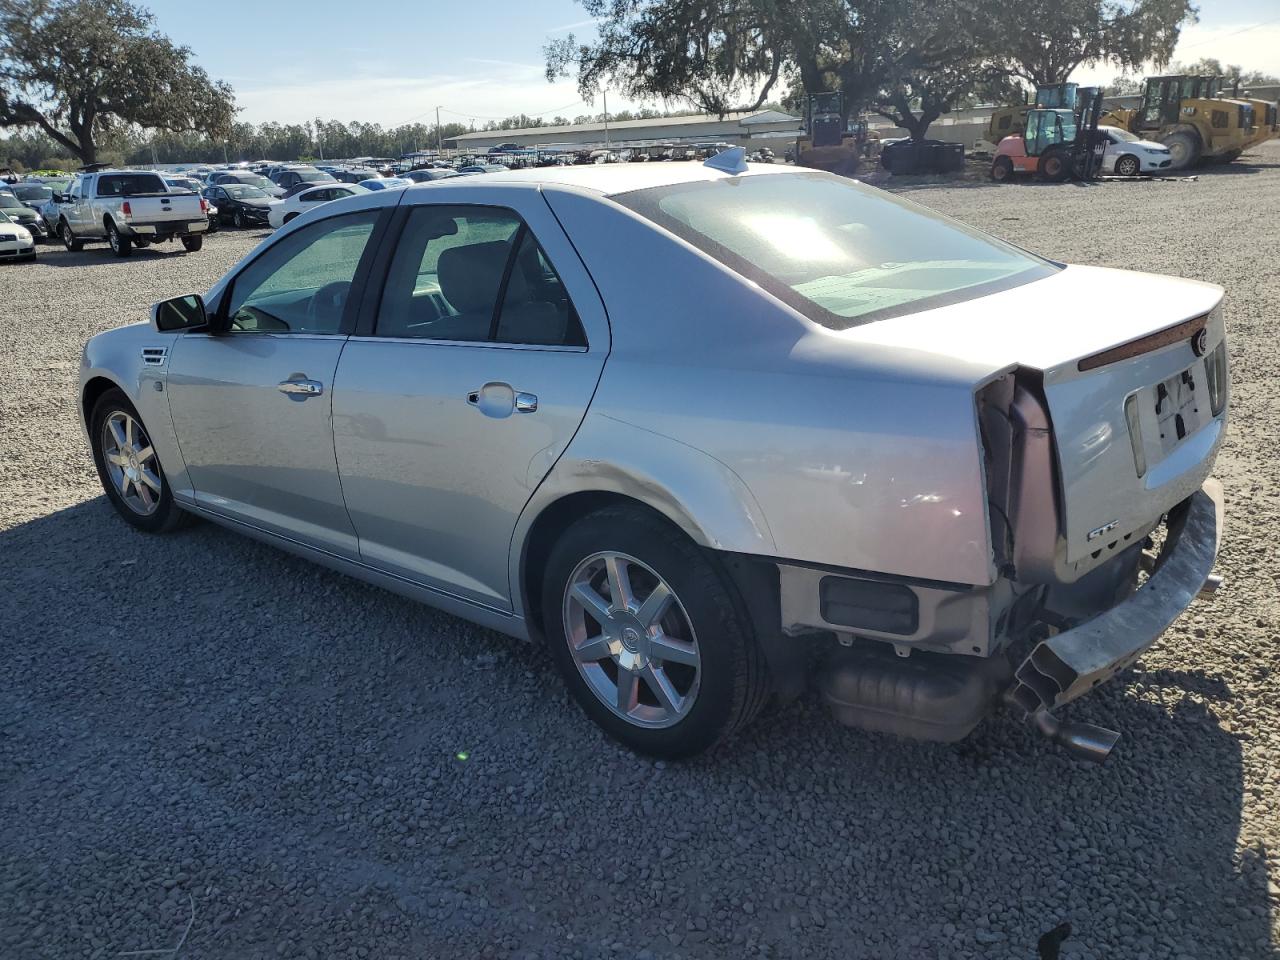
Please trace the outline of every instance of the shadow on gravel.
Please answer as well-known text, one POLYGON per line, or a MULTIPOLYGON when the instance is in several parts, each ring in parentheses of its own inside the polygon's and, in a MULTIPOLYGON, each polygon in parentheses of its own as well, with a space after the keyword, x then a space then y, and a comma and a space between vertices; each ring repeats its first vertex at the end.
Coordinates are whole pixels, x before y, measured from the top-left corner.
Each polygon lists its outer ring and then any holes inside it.
POLYGON ((1241 843, 1243 775, 1239 740, 1216 723, 1202 699, 1233 696, 1221 679, 1188 671, 1133 671, 1070 708, 1072 715, 1124 731, 1120 747, 1103 768, 1077 763, 1007 717, 992 719, 958 746, 913 743, 841 729, 807 698, 761 721, 715 755, 690 764, 654 764, 616 748, 570 705, 545 654, 205 524, 168 537, 145 537, 124 525, 101 497, 0 533, 0 948, 0 956, 115 956, 119 951, 172 949, 195 912, 184 950, 194 956, 326 956, 675 957, 804 956, 852 958, 1032 958, 1038 938, 1066 920, 1074 927, 1062 958, 1272 957, 1265 849, 1241 843))
POLYGON ((116 264, 123 265, 151 260, 162 260, 175 256, 199 255, 199 251, 189 254, 180 243, 174 243, 135 249, 125 258, 116 257, 105 244, 89 246, 78 252, 67 251, 65 247, 48 245, 38 248, 38 263, 59 267, 77 267, 100 264, 116 264))

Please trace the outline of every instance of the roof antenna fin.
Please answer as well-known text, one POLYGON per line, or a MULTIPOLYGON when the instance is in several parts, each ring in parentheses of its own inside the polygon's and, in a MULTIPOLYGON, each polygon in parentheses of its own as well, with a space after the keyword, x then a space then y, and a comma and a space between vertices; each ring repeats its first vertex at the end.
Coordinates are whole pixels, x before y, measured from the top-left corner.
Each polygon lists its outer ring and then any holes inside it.
POLYGON ((745 147, 740 146, 733 146, 704 161, 703 166, 733 175, 738 175, 748 172, 745 147))

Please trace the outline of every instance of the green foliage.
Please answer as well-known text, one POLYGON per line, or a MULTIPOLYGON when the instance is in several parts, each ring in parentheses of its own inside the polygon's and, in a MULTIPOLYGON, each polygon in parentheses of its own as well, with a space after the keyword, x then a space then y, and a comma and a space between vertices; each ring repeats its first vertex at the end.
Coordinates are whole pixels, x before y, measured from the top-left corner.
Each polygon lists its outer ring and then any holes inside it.
POLYGON ((99 141, 125 125, 172 131, 204 131, 213 135, 230 129, 236 108, 230 86, 210 79, 203 69, 190 63, 191 51, 155 31, 151 14, 124 0, 0 0, 0 126, 37 127, 59 146, 86 163, 104 159, 99 154, 99 141))
POLYGON ((1256 70, 1245 71, 1240 65, 1223 65, 1219 60, 1206 57, 1189 64, 1175 63, 1169 65, 1165 72, 1171 75, 1181 74, 1219 76, 1224 77, 1228 85, 1238 82, 1243 86, 1256 85, 1280 85, 1280 77, 1256 70))
POLYGON ((1168 63, 1184 24, 1196 22, 1196 7, 1188 0, 1023 0, 1006 8, 1000 45, 1008 72, 1039 86, 1065 82, 1077 67, 1090 63, 1109 63, 1128 71, 1140 70, 1146 62, 1168 63))

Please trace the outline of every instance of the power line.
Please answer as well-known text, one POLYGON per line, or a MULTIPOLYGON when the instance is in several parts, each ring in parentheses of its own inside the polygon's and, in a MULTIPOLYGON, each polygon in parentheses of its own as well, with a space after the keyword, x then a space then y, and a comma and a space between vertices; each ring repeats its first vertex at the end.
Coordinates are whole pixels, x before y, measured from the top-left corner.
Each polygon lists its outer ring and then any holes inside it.
POLYGON ((1273 18, 1273 19, 1265 21, 1233 31, 1229 33, 1214 37, 1191 44, 1183 45, 1179 45, 1179 49, 1189 49, 1208 44, 1220 42, 1223 39, 1276 23, 1280 23, 1280 18, 1273 18))

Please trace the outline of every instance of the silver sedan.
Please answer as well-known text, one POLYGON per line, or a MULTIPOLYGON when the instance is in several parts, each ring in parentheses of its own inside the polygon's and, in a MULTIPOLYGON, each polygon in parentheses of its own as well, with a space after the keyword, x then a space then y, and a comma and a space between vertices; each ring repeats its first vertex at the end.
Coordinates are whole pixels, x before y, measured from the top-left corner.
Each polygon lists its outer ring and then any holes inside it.
POLYGON ((145 531, 170 531, 195 514, 519 638, 544 641, 583 710, 613 736, 641 752, 677 758, 710 748, 747 724, 768 701, 798 696, 813 679, 841 722, 908 736, 958 740, 1002 702, 1081 756, 1105 757, 1116 735, 1051 713, 1134 660, 1211 580, 1221 502, 1209 477, 1226 419, 1226 357, 1219 288, 1187 281, 1053 263, 854 181, 777 165, 747 166, 736 149, 702 163, 527 169, 352 196, 305 212, 268 239, 205 294, 157 303, 150 323, 103 333, 85 346, 79 400, 102 485, 123 519, 145 531))

